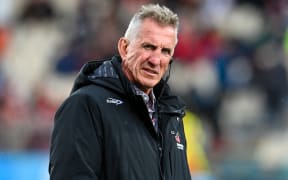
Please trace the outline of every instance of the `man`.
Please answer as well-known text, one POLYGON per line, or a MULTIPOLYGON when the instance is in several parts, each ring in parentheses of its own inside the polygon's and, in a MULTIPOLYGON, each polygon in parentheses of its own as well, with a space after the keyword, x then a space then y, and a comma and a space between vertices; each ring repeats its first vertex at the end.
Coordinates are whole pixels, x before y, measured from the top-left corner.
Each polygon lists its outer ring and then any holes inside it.
POLYGON ((128 27, 124 37, 120 38, 118 45, 119 56, 115 56, 108 60, 88 62, 81 70, 77 78, 69 98, 64 102, 55 115, 55 125, 52 136, 49 167, 50 179, 55 180, 156 180, 186 180, 191 179, 186 158, 186 142, 183 127, 182 118, 184 114, 184 106, 176 96, 170 95, 168 86, 163 78, 165 73, 168 68, 177 42, 178 16, 165 7, 152 4, 142 7, 133 17, 128 27))

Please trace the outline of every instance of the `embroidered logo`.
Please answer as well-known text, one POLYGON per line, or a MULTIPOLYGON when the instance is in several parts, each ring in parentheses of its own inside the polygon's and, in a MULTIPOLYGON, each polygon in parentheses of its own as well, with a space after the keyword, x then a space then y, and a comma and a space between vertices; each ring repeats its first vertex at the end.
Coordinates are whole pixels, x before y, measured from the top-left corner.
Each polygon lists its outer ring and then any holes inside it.
POLYGON ((178 132, 177 132, 175 136, 176 144, 177 148, 181 150, 184 150, 184 146, 181 142, 181 139, 178 132))
POLYGON ((181 143, 181 140, 178 132, 175 136, 175 139, 177 143, 181 143))
POLYGON ((107 98, 106 101, 107 103, 114 104, 118 106, 118 105, 123 104, 123 101, 119 100, 120 99, 111 98, 107 98))

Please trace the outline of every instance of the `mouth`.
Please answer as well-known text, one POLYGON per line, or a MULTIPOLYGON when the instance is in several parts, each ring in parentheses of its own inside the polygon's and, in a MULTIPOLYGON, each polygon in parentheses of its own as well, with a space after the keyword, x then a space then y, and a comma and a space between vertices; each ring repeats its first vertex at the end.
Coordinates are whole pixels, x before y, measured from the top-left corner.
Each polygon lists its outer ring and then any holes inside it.
POLYGON ((159 74, 158 71, 157 71, 153 69, 147 68, 143 68, 144 73, 150 76, 157 76, 159 74))

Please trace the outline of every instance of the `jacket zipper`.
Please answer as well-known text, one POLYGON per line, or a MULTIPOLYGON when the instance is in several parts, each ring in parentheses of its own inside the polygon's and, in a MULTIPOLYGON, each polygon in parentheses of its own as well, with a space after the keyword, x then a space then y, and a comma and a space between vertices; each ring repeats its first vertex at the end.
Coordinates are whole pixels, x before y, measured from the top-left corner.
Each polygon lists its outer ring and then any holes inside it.
POLYGON ((157 146, 159 147, 157 147, 159 155, 159 159, 158 163, 159 161, 159 166, 160 170, 161 180, 162 180, 166 179, 164 178, 163 169, 162 163, 163 153, 163 136, 160 130, 158 130, 158 139, 157 146))

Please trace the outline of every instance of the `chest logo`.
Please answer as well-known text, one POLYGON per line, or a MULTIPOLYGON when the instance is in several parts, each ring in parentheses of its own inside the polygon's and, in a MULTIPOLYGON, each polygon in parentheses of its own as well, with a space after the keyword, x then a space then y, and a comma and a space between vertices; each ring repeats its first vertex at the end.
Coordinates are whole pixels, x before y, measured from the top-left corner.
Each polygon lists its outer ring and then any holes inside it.
POLYGON ((176 144, 177 148, 181 150, 184 150, 184 146, 181 142, 181 139, 178 132, 177 132, 175 136, 176 144))
POLYGON ((175 136, 175 139, 177 143, 181 143, 181 140, 178 132, 175 136))
POLYGON ((113 104, 117 105, 117 106, 124 103, 122 102, 124 101, 118 100, 120 99, 111 98, 107 98, 106 101, 106 103, 113 104))

